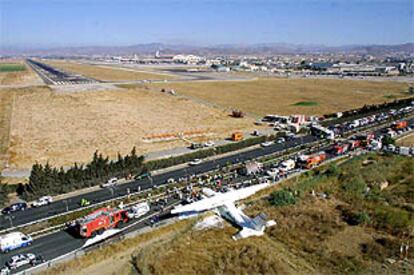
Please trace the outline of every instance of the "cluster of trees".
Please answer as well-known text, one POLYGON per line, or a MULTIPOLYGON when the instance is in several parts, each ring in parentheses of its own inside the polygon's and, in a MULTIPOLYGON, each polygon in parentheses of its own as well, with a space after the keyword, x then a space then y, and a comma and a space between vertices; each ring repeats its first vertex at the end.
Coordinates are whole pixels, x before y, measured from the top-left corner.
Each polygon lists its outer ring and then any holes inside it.
POLYGON ((8 200, 8 191, 6 185, 5 185, 0 182, 0 206, 5 204, 8 200))
POLYGON ((94 154, 91 162, 85 165, 79 165, 75 163, 73 166, 66 170, 62 167, 58 169, 50 166, 49 164, 44 165, 36 163, 32 167, 29 182, 27 185, 20 184, 17 189, 17 193, 24 199, 29 200, 37 198, 44 195, 53 195, 60 194, 87 187, 98 185, 112 177, 126 177, 135 174, 139 174, 145 172, 146 168, 143 163, 145 157, 136 155, 135 146, 129 154, 123 157, 119 153, 117 160, 111 161, 106 157, 96 151, 94 154))
POLYGON ((144 163, 144 157, 136 155, 135 146, 132 150, 130 154, 123 157, 118 154, 117 160, 113 161, 96 151, 94 154, 91 162, 85 165, 79 165, 75 163, 73 166, 66 170, 62 167, 58 168, 52 167, 48 164, 44 165, 36 163, 32 167, 29 182, 27 185, 19 184, 16 190, 20 197, 26 200, 32 200, 45 195, 53 195, 65 193, 84 188, 98 185, 112 177, 125 178, 130 176, 137 175, 150 171, 169 167, 175 165, 182 164, 197 158, 204 158, 248 147, 265 141, 271 137, 261 136, 244 140, 236 143, 232 143, 179 156, 151 161, 144 163))

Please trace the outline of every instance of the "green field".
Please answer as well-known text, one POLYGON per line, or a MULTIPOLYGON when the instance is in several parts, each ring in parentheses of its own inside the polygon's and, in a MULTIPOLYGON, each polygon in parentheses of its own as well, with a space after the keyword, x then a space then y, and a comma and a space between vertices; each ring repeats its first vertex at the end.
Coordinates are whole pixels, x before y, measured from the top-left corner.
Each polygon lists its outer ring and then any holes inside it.
POLYGON ((12 72, 25 71, 26 69, 25 65, 21 64, 13 63, 7 63, 3 64, 0 64, 0 73, 3 72, 12 72))
POLYGON ((292 105, 297 106, 317 106, 318 104, 317 102, 311 101, 302 101, 298 102, 292 105))

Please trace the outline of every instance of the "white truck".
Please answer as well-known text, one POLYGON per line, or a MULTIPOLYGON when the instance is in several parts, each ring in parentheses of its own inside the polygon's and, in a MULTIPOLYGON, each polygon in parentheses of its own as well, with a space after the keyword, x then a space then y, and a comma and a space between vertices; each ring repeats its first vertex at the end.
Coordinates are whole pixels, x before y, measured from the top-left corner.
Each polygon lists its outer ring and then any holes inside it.
POLYGON ((6 253, 13 250, 23 247, 26 247, 31 245, 33 241, 31 237, 20 232, 14 232, 1 236, 0 237, 0 250, 2 253, 6 253))
POLYGON ((290 159, 286 160, 280 163, 279 168, 280 171, 285 172, 292 171, 290 170, 294 169, 296 164, 294 160, 290 159))
POLYGON ((150 211, 150 208, 147 202, 143 202, 131 207, 131 208, 128 212, 128 217, 131 218, 135 218, 135 219, 140 217, 144 215, 150 211))

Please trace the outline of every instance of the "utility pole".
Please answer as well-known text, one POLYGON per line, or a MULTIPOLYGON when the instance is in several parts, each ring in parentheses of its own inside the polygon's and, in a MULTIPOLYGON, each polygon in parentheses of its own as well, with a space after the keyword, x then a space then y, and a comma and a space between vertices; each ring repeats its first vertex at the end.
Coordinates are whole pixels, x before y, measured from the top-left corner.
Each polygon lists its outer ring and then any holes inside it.
POLYGON ((9 220, 10 224, 10 227, 13 227, 13 222, 12 221, 13 217, 11 216, 7 216, 5 217, 9 220))
POLYGON ((68 212, 69 211, 68 206, 68 201, 67 200, 63 200, 64 203, 66 207, 66 212, 68 212))

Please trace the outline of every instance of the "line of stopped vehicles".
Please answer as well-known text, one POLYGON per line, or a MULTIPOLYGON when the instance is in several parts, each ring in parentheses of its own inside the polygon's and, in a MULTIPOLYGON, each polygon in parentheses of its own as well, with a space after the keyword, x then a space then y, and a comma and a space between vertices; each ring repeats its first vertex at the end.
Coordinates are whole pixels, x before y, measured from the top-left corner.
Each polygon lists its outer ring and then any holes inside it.
MULTIPOLYGON (((332 158, 360 150, 369 151, 394 151, 392 146, 384 147, 382 142, 385 137, 396 137, 412 129, 412 121, 400 120, 396 121, 389 127, 378 131, 355 135, 347 139, 337 139, 330 145, 317 152, 301 153, 272 165, 263 165, 257 162, 249 162, 228 177, 228 184, 238 182, 231 187, 226 186, 223 175, 208 176, 204 175, 200 176, 192 175, 185 178, 175 179, 169 178, 166 183, 185 182, 197 182, 199 186, 214 188, 214 192, 225 193, 235 189, 244 189, 256 184, 275 183, 294 173, 313 168, 332 158)), ((109 229, 122 228, 123 224, 127 223, 131 220, 141 218, 150 211, 151 205, 147 202, 142 202, 131 207, 125 208, 121 207, 117 208, 105 207, 96 210, 87 215, 72 222, 68 225, 72 233, 82 238, 93 238, 102 234, 109 229)), ((404 115, 412 112, 414 108, 412 106, 394 110, 328 127, 328 131, 333 132, 336 137, 349 130, 387 120, 391 116, 404 115)), ((34 240, 28 235, 21 232, 11 232, 0 237, 0 252, 7 253, 31 245, 34 240)), ((32 266, 46 261, 42 256, 31 253, 12 255, 1 270, 0 275, 9 274, 13 271, 24 266, 32 266)), ((210 197, 195 191, 192 184, 182 190, 174 190, 182 204, 192 204, 210 197)), ((9 205, 1 211, 4 216, 17 211, 24 211, 29 205, 24 202, 9 205)), ((32 203, 30 207, 41 207, 54 201, 51 196, 45 196, 32 203)), ((111 188, 119 183, 118 179, 112 178, 100 186, 103 188, 111 188)), ((279 138, 270 143, 284 143, 288 137, 279 138)), ((195 159, 188 165, 199 165, 203 160, 195 159)), ((235 217, 242 217, 246 222, 246 215, 236 212, 235 217)), ((138 175, 136 179, 150 176, 150 174, 138 175)), ((407 155, 414 155, 414 151, 412 147, 407 155)), ((316 133, 323 134, 329 139, 324 131, 316 133)), ((252 219, 252 224, 257 224, 257 220, 252 219)), ((172 213, 180 214, 180 210, 176 210, 172 213)), ((263 148, 272 144, 262 144, 263 148)), ((157 220, 152 218, 151 223, 157 220)))

